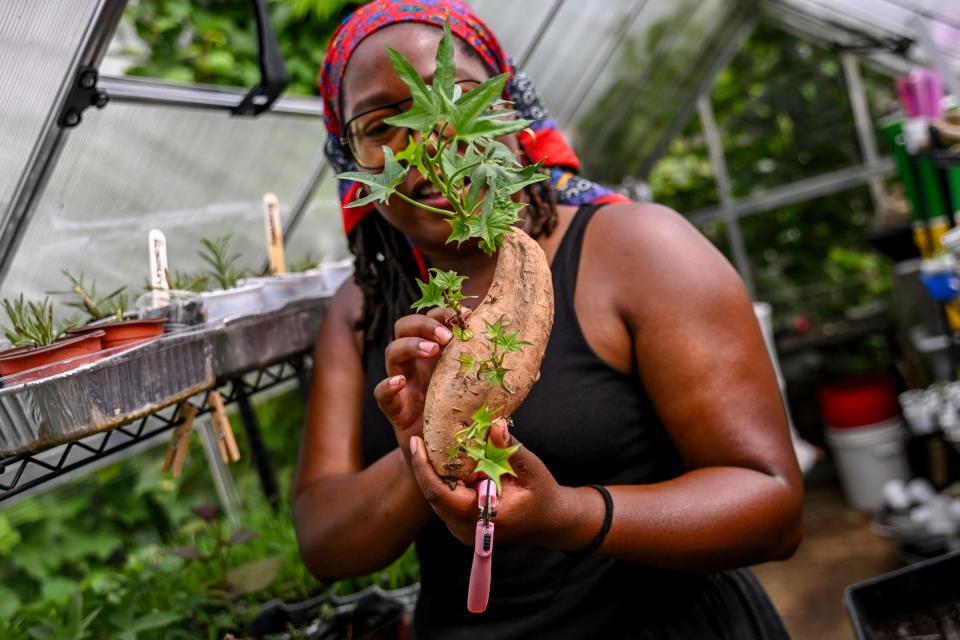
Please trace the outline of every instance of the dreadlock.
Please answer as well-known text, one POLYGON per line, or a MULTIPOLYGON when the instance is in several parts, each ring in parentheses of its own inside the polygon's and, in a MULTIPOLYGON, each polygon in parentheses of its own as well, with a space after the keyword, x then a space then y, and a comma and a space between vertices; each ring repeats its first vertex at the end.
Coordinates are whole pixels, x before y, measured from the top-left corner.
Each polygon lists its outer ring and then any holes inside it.
MULTIPOLYGON (((420 295, 415 280, 420 274, 408 240, 405 235, 391 225, 378 212, 365 216, 348 235, 348 247, 356 259, 354 278, 363 295, 363 311, 357 328, 363 332, 365 346, 392 335, 390 327, 401 317, 411 313, 411 305, 420 295)), ((526 188, 529 204, 526 209, 531 238, 549 236, 557 226, 558 218, 555 193, 549 181, 541 181, 526 188)))

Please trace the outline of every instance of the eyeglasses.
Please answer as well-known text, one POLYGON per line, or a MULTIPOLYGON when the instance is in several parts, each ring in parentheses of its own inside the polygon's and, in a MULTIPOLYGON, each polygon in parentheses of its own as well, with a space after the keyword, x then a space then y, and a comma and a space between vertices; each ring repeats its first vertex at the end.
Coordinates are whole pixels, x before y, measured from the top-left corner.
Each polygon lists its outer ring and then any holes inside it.
MULTIPOLYGON (((367 170, 381 170, 384 165, 384 145, 395 152, 400 152, 406 147, 411 130, 406 127, 397 127, 386 123, 385 120, 409 110, 412 105, 412 97, 376 108, 354 116, 344 127, 346 140, 358 166, 367 170)), ((482 83, 474 80, 464 80, 457 83, 465 94, 478 86, 482 83)))

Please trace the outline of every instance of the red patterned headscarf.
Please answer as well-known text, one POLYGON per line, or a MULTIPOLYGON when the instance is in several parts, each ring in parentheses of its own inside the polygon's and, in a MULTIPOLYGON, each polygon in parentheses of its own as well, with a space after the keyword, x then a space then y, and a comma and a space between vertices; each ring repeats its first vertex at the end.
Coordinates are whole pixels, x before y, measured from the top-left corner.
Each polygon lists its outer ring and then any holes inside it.
MULTIPOLYGON (((319 88, 324 101, 325 121, 328 134, 325 150, 327 157, 337 172, 357 170, 350 151, 342 137, 342 115, 340 111, 340 89, 345 68, 352 54, 362 40, 383 27, 403 22, 417 22, 442 28, 448 18, 452 33, 472 48, 490 68, 509 75, 504 97, 512 101, 520 116, 535 121, 531 128, 536 134, 523 133, 518 137, 525 154, 534 162, 542 160, 557 194, 559 204, 577 205, 586 203, 627 202, 627 198, 576 175, 580 167, 579 160, 540 102, 533 84, 523 73, 517 71, 489 28, 461 0, 374 0, 359 8, 342 22, 330 40, 319 78, 319 88)), ((344 227, 347 234, 367 214, 373 210, 373 204, 364 207, 342 208, 344 227)), ((342 180, 338 186, 342 206, 356 199, 360 183, 342 180)))

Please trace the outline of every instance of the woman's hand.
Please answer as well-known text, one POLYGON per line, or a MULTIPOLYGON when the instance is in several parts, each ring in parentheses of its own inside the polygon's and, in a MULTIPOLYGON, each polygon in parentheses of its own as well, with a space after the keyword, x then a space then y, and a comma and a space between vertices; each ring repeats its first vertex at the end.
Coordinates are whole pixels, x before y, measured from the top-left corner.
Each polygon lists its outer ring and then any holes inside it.
POLYGON ((395 338, 388 346, 385 353, 388 378, 381 381, 373 391, 381 410, 394 427, 400 447, 406 458, 410 459, 409 442, 411 435, 422 435, 422 415, 427 387, 441 349, 450 342, 453 335, 449 327, 455 316, 452 310, 436 308, 424 315, 413 314, 400 318, 395 325, 395 338))
MULTIPOLYGON (((565 548, 577 548, 589 541, 591 528, 598 531, 603 517, 603 503, 598 493, 588 487, 582 495, 581 490, 560 486, 540 459, 522 445, 509 461, 517 477, 504 476, 495 519, 497 541, 510 544, 529 544, 565 548)), ((478 494, 474 487, 483 478, 475 474, 452 490, 436 473, 428 459, 422 438, 415 436, 410 438, 411 464, 416 479, 429 505, 457 539, 467 545, 473 545, 478 514, 478 494)), ((500 419, 491 427, 490 436, 496 446, 504 448, 517 443, 508 432, 506 422, 500 419)))

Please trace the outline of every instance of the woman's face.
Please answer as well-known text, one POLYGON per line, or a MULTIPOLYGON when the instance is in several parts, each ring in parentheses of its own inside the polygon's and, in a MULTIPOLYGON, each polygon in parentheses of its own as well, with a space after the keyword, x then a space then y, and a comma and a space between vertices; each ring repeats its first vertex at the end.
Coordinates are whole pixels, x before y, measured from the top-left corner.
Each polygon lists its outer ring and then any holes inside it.
MULTIPOLYGON (((379 30, 362 41, 351 56, 343 76, 341 92, 343 122, 348 123, 356 116, 385 105, 390 105, 410 97, 409 89, 394 72, 386 51, 388 46, 404 54, 427 84, 431 83, 435 70, 435 55, 442 33, 441 29, 417 23, 399 23, 379 30)), ((445 245, 451 228, 442 216, 422 209, 395 197, 390 199, 389 204, 377 204, 378 209, 390 224, 406 234, 419 246, 425 250, 442 251, 456 245, 445 245)), ((455 38, 456 81, 485 81, 491 74, 476 56, 467 53, 467 45, 455 38)), ((438 202, 428 189, 429 183, 416 171, 410 171, 398 190, 408 197, 440 208, 449 209, 449 205, 444 199, 438 202)), ((506 144, 516 149, 515 137, 506 144)))

